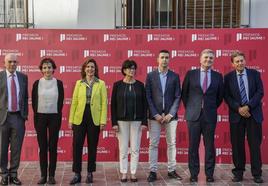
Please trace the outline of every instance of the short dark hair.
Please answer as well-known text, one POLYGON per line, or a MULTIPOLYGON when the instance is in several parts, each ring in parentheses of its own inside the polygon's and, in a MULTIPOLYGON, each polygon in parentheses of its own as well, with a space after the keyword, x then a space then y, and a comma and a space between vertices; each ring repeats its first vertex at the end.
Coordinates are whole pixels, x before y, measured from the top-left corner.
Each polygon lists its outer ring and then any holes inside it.
POLYGON ((135 69, 137 69, 137 65, 135 61, 133 60, 128 59, 124 61, 121 68, 121 72, 125 77, 126 73, 125 75, 124 70, 132 67, 133 65, 135 69))
POLYGON ((81 76, 83 80, 86 76, 85 69, 89 63, 93 63, 95 67, 95 72, 94 76, 98 78, 99 79, 98 71, 98 67, 96 61, 92 58, 87 58, 85 62, 82 64, 81 71, 81 76))
POLYGON ((238 50, 234 51, 231 55, 231 62, 233 63, 234 58, 238 56, 243 56, 245 60, 245 54, 241 51, 238 50))
POLYGON ((161 51, 160 49, 159 54, 161 53, 165 53, 170 54, 170 52, 168 50, 164 49, 162 50, 161 51))
POLYGON ((43 64, 48 63, 50 63, 52 65, 53 71, 57 68, 55 62, 52 58, 44 58, 40 61, 39 68, 41 72, 43 65, 43 64))

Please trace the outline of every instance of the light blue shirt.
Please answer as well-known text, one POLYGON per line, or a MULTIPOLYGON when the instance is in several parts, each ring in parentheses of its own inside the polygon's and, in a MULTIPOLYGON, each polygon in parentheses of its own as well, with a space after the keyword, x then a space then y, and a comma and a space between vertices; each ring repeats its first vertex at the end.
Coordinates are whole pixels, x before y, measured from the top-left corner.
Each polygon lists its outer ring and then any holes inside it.
POLYGON ((162 92, 163 98, 163 111, 165 108, 165 103, 164 98, 165 90, 166 86, 167 76, 168 71, 163 73, 164 72, 162 72, 158 69, 160 79, 162 92))
MULTIPOLYGON (((11 101, 12 103, 11 99, 12 101, 11 96, 12 98, 11 91, 11 85, 12 75, 7 69, 6 72, 7 76, 7 80, 8 96, 8 111, 11 112, 12 110, 11 101)), ((16 72, 14 72, 14 78, 16 86, 17 100, 17 111, 19 111, 19 95, 20 89, 18 79, 16 72)))
MULTIPOLYGON (((242 79, 243 79, 246 92, 247 100, 249 100, 249 94, 248 81, 246 69, 244 69, 244 70, 241 74, 244 74, 242 75, 242 79)), ((241 92, 240 82, 239 78, 240 78, 240 73, 236 71, 238 86, 239 84, 239 89, 241 92)))
MULTIPOLYGON (((203 83, 205 78, 205 74, 206 72, 201 66, 200 71, 200 83, 202 89, 203 87, 203 83)), ((211 69, 208 69, 207 72, 208 74, 207 75, 208 79, 207 88, 208 89, 211 83, 211 69)))

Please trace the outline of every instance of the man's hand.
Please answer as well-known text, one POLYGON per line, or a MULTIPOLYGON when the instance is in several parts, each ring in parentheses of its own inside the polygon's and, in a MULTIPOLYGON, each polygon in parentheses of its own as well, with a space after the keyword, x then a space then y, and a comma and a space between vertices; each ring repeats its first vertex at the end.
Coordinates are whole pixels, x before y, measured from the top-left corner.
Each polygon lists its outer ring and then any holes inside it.
POLYGON ((242 117, 249 118, 251 115, 249 111, 250 110, 248 106, 246 104, 245 106, 239 107, 238 110, 239 113, 242 117))
POLYGON ((168 114, 166 115, 165 115, 162 121, 162 123, 169 123, 172 118, 172 115, 168 114))
POLYGON ((162 124, 163 117, 161 115, 158 114, 153 118, 157 119, 155 120, 161 124, 162 124))

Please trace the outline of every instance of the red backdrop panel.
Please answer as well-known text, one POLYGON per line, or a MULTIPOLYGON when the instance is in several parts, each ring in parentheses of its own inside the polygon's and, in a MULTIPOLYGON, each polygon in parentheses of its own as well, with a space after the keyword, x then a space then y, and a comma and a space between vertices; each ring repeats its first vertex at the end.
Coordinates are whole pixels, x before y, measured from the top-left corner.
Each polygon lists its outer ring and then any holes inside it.
MULTIPOLYGON (((80 78, 80 69, 85 57, 91 56, 96 59, 99 67, 100 78, 106 82, 109 98, 109 106, 111 92, 113 83, 118 80, 123 78, 120 71, 122 62, 128 58, 134 59, 138 64, 137 80, 145 81, 146 74, 157 67, 156 59, 158 51, 162 49, 168 49, 171 53, 171 69, 178 73, 182 82, 187 70, 199 67, 199 54, 203 49, 208 48, 215 50, 216 54, 216 58, 214 68, 224 74, 231 70, 230 57, 231 52, 238 49, 245 52, 248 67, 256 69, 261 72, 265 90, 266 93, 267 87, 268 76, 266 72, 268 65, 265 61, 268 44, 267 40, 268 34, 268 29, 226 29, 194 30, 76 30, 0 29, 0 55, 2 62, 5 54, 11 52, 18 54, 20 63, 17 69, 29 75, 29 92, 31 93, 33 82, 42 76, 38 68, 41 57, 51 57, 56 61, 57 67, 55 74, 56 77, 64 82, 65 94, 65 102, 61 127, 58 151, 59 157, 57 159, 67 161, 72 160, 72 132, 68 127, 68 117, 73 88, 76 80, 80 78)), ((215 138, 217 162, 222 163, 231 163, 231 154, 230 137, 227 106, 223 103, 219 110, 218 121, 215 138)), ((98 161, 118 161, 118 143, 115 132, 111 130, 110 113, 109 108, 107 128, 100 135, 100 140, 98 150, 98 161)), ((38 160, 38 148, 36 134, 33 125, 33 117, 31 107, 31 99, 29 99, 29 119, 26 123, 27 129, 24 141, 22 153, 22 160, 38 160)), ((179 111, 179 122, 177 132, 177 158, 178 162, 187 162, 188 152, 188 136, 186 124, 183 115, 185 110, 181 104, 179 111)), ((266 117, 263 123, 262 159, 264 163, 268 163, 268 156, 267 141, 268 129, 266 117)), ((148 131, 144 131, 142 137, 141 152, 140 161, 148 161, 148 131)), ((166 145, 164 131, 161 135, 159 151, 159 161, 166 161, 166 145)), ((263 106, 264 116, 268 113, 266 104, 267 100, 267 95, 263 100, 263 106)), ((201 143, 200 151, 202 161, 204 158, 203 143, 201 143)), ((87 156, 87 149, 85 145, 83 152, 85 160, 87 156)), ((4 69, 1 65, 0 70, 4 69)))

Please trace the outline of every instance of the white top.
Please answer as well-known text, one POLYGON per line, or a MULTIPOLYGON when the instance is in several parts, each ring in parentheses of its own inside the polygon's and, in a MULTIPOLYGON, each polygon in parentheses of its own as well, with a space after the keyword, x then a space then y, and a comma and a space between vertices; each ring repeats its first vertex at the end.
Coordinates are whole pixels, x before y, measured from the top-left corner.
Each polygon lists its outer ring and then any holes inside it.
POLYGON ((54 78, 50 79, 52 80, 47 80, 43 78, 42 77, 39 81, 38 88, 38 105, 37 112, 40 113, 58 113, 57 103, 58 101, 58 93, 57 80, 54 78))

